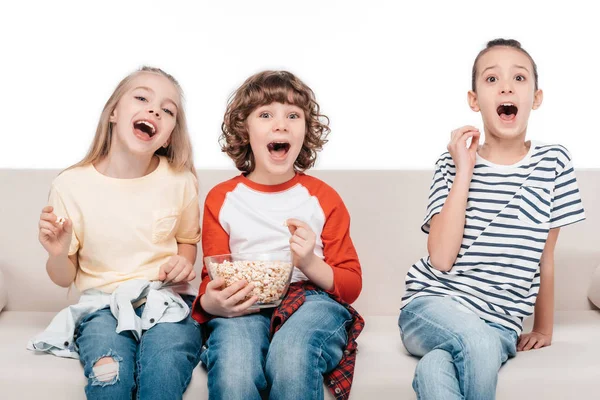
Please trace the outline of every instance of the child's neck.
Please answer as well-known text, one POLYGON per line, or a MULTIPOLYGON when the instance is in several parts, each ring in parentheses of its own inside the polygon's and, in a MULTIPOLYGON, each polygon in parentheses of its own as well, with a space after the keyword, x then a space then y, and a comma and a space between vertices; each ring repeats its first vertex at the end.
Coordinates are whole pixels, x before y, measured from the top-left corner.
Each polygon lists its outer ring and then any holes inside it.
POLYGON ((255 169, 245 177, 255 183, 266 185, 270 185, 270 186, 283 184, 293 179, 296 174, 294 170, 281 175, 276 175, 265 172, 259 171, 255 169))
POLYGON ((519 135, 519 137, 512 139, 502 139, 486 133, 485 141, 478 150, 478 154, 483 158, 494 164, 503 165, 511 165, 519 162, 526 156, 529 151, 531 145, 530 141, 525 141, 525 135, 519 135))
POLYGON ((152 172, 157 168, 160 161, 159 158, 151 154, 137 156, 130 153, 126 154, 111 150, 105 158, 97 162, 95 165, 96 170, 102 174, 109 177, 121 179, 133 179, 142 177, 152 172))

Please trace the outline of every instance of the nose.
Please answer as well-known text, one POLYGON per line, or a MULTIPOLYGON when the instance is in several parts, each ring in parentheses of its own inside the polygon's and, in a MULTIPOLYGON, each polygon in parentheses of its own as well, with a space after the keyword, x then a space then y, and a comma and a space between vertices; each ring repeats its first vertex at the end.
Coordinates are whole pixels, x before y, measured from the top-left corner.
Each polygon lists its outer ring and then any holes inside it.
POLYGON ((158 119, 160 116, 158 112, 159 111, 154 111, 151 109, 147 111, 151 114, 154 114, 158 119))
POLYGON ((274 123, 273 129, 275 130, 273 131, 280 131, 287 132, 287 119, 285 118, 277 118, 274 123))
POLYGON ((501 94, 511 94, 513 93, 513 89, 511 83, 505 81, 501 87, 500 86, 501 92, 501 94))

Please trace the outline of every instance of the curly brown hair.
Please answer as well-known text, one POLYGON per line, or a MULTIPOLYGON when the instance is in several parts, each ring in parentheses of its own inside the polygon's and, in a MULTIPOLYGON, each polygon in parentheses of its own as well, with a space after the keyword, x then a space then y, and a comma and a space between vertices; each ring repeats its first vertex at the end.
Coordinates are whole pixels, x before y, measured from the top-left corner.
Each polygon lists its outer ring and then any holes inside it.
POLYGON ((294 164, 295 169, 301 171, 307 170, 315 164, 317 153, 327 141, 326 137, 330 131, 328 117, 320 113, 320 108, 311 89, 293 74, 286 71, 263 71, 248 78, 230 97, 221 128, 222 133, 219 139, 221 150, 229 155, 234 161, 238 169, 247 174, 253 171, 255 167, 255 160, 250 144, 246 119, 258 107, 276 102, 298 106, 303 110, 306 117, 306 132, 302 148, 294 164))

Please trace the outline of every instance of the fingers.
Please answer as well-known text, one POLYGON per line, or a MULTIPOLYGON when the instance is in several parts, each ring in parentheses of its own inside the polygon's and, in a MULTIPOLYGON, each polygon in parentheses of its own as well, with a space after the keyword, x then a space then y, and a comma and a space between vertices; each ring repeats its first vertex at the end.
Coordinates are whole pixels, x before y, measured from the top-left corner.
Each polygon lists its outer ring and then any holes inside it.
POLYGON ((53 207, 51 206, 46 206, 42 209, 42 213, 52 213, 53 211, 53 207))
POLYGON ((65 233, 70 234, 72 233, 72 221, 69 219, 65 219, 65 220, 62 225, 62 229, 65 233))
POLYGON ((527 344, 533 339, 531 335, 529 334, 525 334, 527 335, 521 335, 521 337, 519 339, 517 346, 517 350, 520 351, 524 351, 527 344))
POLYGON ((465 133, 471 131, 479 131, 476 127, 469 125, 456 129, 451 132, 451 143, 455 142, 465 133))
POLYGON ((39 227, 41 232, 42 228, 45 232, 49 232, 52 235, 57 237, 60 232, 61 228, 56 226, 52 223, 45 220, 39 220, 39 227))
POLYGON ((527 342, 523 347, 523 351, 527 351, 532 349, 535 344, 539 342, 539 338, 535 337, 530 337, 530 338, 527 342))
POLYGON ((196 275, 192 265, 190 264, 192 263, 185 263, 184 267, 180 273, 172 280, 173 283, 177 283, 185 281, 186 282, 190 281, 194 279, 196 275))
MULTIPOLYGON (((251 293, 254 288, 254 286, 255 285, 249 284, 232 295, 225 301, 225 305, 228 307, 233 307, 237 305, 246 299, 251 293)), ((241 310, 237 310, 235 311, 239 311, 241 310)))
POLYGON ((303 227, 299 227, 301 228, 297 228, 293 235, 294 236, 298 237, 304 240, 308 240, 310 238, 311 234, 311 232, 305 228, 303 227))
POLYGON ((181 281, 187 277, 193 269, 193 267, 189 261, 185 258, 180 256, 175 256, 171 258, 168 264, 165 268, 165 271, 167 274, 165 282, 171 282, 176 283, 181 281))
POLYGON ((290 237, 289 241, 290 245, 293 243, 297 244, 302 247, 306 242, 306 240, 296 235, 294 235, 290 237))
POLYGON ((40 217, 40 220, 46 221, 51 223, 55 223, 57 221, 57 217, 55 214, 51 213, 42 213, 40 217))
POLYGON ((470 151, 477 151, 477 149, 479 145, 479 140, 481 135, 480 132, 476 132, 472 137, 472 140, 470 145, 469 148, 470 151))
POLYGON ((300 245, 294 242, 292 243, 290 243, 290 247, 293 252, 298 255, 301 255, 303 247, 300 245))
POLYGON ((310 230, 310 227, 305 223, 304 222, 294 218, 291 218, 286 220, 286 224, 291 234, 295 233, 297 229, 302 228, 306 230, 310 230))
POLYGON ((210 281, 207 285, 207 291, 210 290, 216 290, 222 287, 225 283, 224 279, 220 277, 217 277, 217 278, 210 281))
POLYGON ((239 316, 254 313, 259 311, 258 309, 256 310, 249 310, 248 308, 254 304, 258 300, 258 296, 252 296, 247 300, 240 304, 232 308, 233 314, 230 316, 239 316))
POLYGON ((221 291, 225 299, 228 299, 240 290, 245 287, 249 283, 245 280, 242 280, 235 282, 226 288, 221 291))

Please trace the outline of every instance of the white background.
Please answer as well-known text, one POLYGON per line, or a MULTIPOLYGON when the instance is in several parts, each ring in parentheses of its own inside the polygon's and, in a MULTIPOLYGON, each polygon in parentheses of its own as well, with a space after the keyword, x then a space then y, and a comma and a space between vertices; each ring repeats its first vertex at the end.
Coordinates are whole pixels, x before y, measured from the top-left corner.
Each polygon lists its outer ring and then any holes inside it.
POLYGON ((143 64, 159 67, 174 75, 184 88, 197 168, 233 168, 231 161, 220 152, 217 141, 228 95, 250 75, 264 69, 286 69, 295 73, 313 88, 324 113, 330 117, 332 133, 317 166, 323 169, 397 169, 430 168, 445 148, 451 129, 470 123, 482 128, 480 116, 469 109, 466 100, 473 60, 488 40, 501 37, 518 39, 537 61, 544 98, 543 107, 532 113, 527 136, 546 142, 560 142, 572 151, 577 167, 600 167, 598 114, 600 85, 600 28, 591 1, 571 1, 554 4, 547 1, 396 1, 209 1, 203 2, 159 1, 4 1, 0 10, 0 117, 1 148, 0 168, 63 168, 81 159, 91 142, 102 107, 120 79, 143 64))

